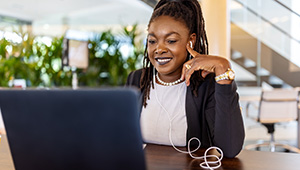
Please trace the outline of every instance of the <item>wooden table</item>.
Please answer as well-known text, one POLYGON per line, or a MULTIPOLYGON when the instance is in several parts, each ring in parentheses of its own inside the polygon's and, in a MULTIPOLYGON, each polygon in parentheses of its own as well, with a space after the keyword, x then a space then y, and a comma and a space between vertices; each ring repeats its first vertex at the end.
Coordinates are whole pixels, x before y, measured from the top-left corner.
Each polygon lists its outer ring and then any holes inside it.
MULTIPOLYGON (((217 170, 291 170, 300 169, 300 154, 292 153, 284 153, 274 152, 276 153, 269 152, 255 151, 243 150, 237 157, 233 159, 225 158, 222 161, 222 166, 217 170)), ((194 160, 188 156, 190 155, 180 153, 174 150, 172 147, 155 145, 150 145, 148 144, 145 149, 147 165, 147 170, 171 170, 194 169, 203 169, 198 165, 204 160, 194 160)), ((197 152, 198 156, 202 156, 206 149, 201 149, 197 152)))
MULTIPOLYGON (((291 170, 300 169, 300 154, 290 153, 273 153, 269 152, 253 151, 243 150, 237 157, 233 159, 225 158, 222 161, 222 166, 217 170, 291 170)), ((190 155, 180 153, 176 151, 171 147, 167 146, 154 145, 148 144, 145 148, 145 152, 147 167, 148 170, 184 170, 193 169, 198 170, 203 169, 198 165, 203 161, 199 160, 194 160, 188 156, 190 155)), ((0 170, 14 170, 14 168, 12 160, 7 141, 6 136, 2 136, 0 144, 0 170)), ((198 156, 202 156, 205 150, 201 149, 196 153, 198 156)), ((216 150, 212 152, 217 153, 216 150)))

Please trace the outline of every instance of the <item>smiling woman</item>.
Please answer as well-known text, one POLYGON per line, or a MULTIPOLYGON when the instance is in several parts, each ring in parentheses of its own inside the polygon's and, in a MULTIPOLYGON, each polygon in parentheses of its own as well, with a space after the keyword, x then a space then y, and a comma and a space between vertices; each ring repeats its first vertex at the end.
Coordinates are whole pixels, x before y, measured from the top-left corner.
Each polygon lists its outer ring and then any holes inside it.
POLYGON ((176 20, 171 17, 167 16, 161 16, 153 21, 150 25, 148 30, 149 34, 148 35, 148 52, 150 61, 159 73, 159 77, 163 80, 167 82, 171 82, 180 78, 182 68, 182 64, 187 60, 187 54, 186 45, 189 40, 193 40, 195 34, 189 35, 189 31, 186 26, 182 24, 182 22, 176 20))
MULTIPOLYGON (((244 128, 239 105, 238 100, 237 88, 234 79, 234 72, 231 70, 229 61, 222 57, 216 56, 208 55, 208 46, 205 29, 204 21, 200 5, 197 0, 160 0, 155 7, 148 25, 148 31, 147 42, 144 57, 144 68, 133 72, 128 76, 127 85, 138 87, 141 91, 142 106, 141 113, 141 127, 143 138, 145 143, 154 143, 158 144, 171 145, 177 150, 176 146, 188 146, 191 140, 195 137, 201 141, 201 147, 216 146, 222 149, 225 157, 234 157, 239 153, 242 148, 244 137, 244 128)), ((197 146, 198 142, 192 141, 191 146, 197 146)))

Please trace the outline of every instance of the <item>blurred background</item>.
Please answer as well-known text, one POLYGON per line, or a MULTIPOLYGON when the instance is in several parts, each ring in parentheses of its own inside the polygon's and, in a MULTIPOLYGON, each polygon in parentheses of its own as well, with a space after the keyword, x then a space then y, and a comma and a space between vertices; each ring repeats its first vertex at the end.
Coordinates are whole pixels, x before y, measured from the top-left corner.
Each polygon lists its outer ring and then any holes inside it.
MULTIPOLYGON (((126 81, 127 75, 133 70, 141 68, 148 22, 157 0, 88 0, 82 1, 72 0, 12 0, 8 1, 0 0, 0 88, 78 88, 112 86, 122 86, 126 81)), ((269 136, 265 127, 257 120, 262 91, 267 90, 278 89, 294 89, 300 86, 300 1, 296 0, 200 0, 204 15, 210 48, 210 54, 220 55, 231 60, 232 66, 236 73, 236 79, 246 130, 246 140, 245 145, 255 143, 260 140, 269 140, 269 136)), ((275 138, 279 141, 283 141, 297 147, 298 127, 297 120, 276 124, 275 138)))

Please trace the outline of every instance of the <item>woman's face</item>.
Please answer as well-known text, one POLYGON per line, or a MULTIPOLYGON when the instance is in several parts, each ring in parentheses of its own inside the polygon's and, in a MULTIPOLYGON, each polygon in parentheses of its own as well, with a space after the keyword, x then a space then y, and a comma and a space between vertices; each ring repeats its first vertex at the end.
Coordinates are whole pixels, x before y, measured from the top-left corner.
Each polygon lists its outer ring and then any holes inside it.
POLYGON ((190 38, 189 31, 183 22, 175 20, 171 17, 167 16, 160 16, 150 23, 148 30, 148 54, 150 61, 156 69, 160 74, 160 76, 171 76, 180 77, 181 72, 183 63, 186 61, 187 53, 186 46, 190 38))

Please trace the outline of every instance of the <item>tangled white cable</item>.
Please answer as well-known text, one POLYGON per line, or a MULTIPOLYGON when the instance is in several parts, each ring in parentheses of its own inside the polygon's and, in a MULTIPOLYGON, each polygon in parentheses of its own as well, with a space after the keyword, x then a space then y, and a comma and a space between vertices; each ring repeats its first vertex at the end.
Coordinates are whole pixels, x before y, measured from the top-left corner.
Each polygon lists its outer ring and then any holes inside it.
POLYGON ((217 147, 214 146, 210 147, 205 151, 204 156, 198 157, 193 156, 191 151, 190 150, 190 142, 195 139, 196 140, 199 142, 199 148, 201 144, 201 143, 199 139, 195 137, 191 138, 188 142, 188 152, 191 157, 195 159, 204 159, 204 162, 200 163, 200 166, 205 169, 216 169, 220 167, 221 165, 221 161, 223 158, 223 153, 221 149, 217 147), (219 157, 216 155, 207 155, 208 151, 212 149, 215 149, 219 151, 221 156, 219 157), (213 157, 217 159, 216 161, 209 161, 206 159, 211 157, 213 157), (217 164, 216 166, 212 166, 209 164, 217 164))
POLYGON ((170 121, 169 138, 170 142, 174 149, 178 151, 179 152, 189 154, 190 156, 191 157, 195 159, 202 159, 205 161, 201 163, 200 162, 200 167, 205 168, 203 169, 208 169, 213 170, 219 168, 221 165, 221 161, 223 158, 223 153, 221 149, 217 147, 214 146, 210 147, 205 151, 204 156, 198 157, 197 157, 191 154, 196 151, 200 148, 201 144, 201 142, 198 138, 194 137, 189 140, 188 143, 188 148, 187 146, 188 151, 183 151, 175 147, 175 145, 173 144, 171 132, 171 123, 170 121), (195 149, 191 151, 190 148, 190 144, 192 140, 197 140, 198 142, 198 147, 195 149), (207 155, 208 151, 214 149, 215 149, 219 151, 220 153, 220 157, 219 157, 216 155, 207 155), (211 158, 212 157, 216 158, 216 161, 208 161, 207 158, 211 158), (216 164, 218 165, 213 166, 210 164, 216 164))

